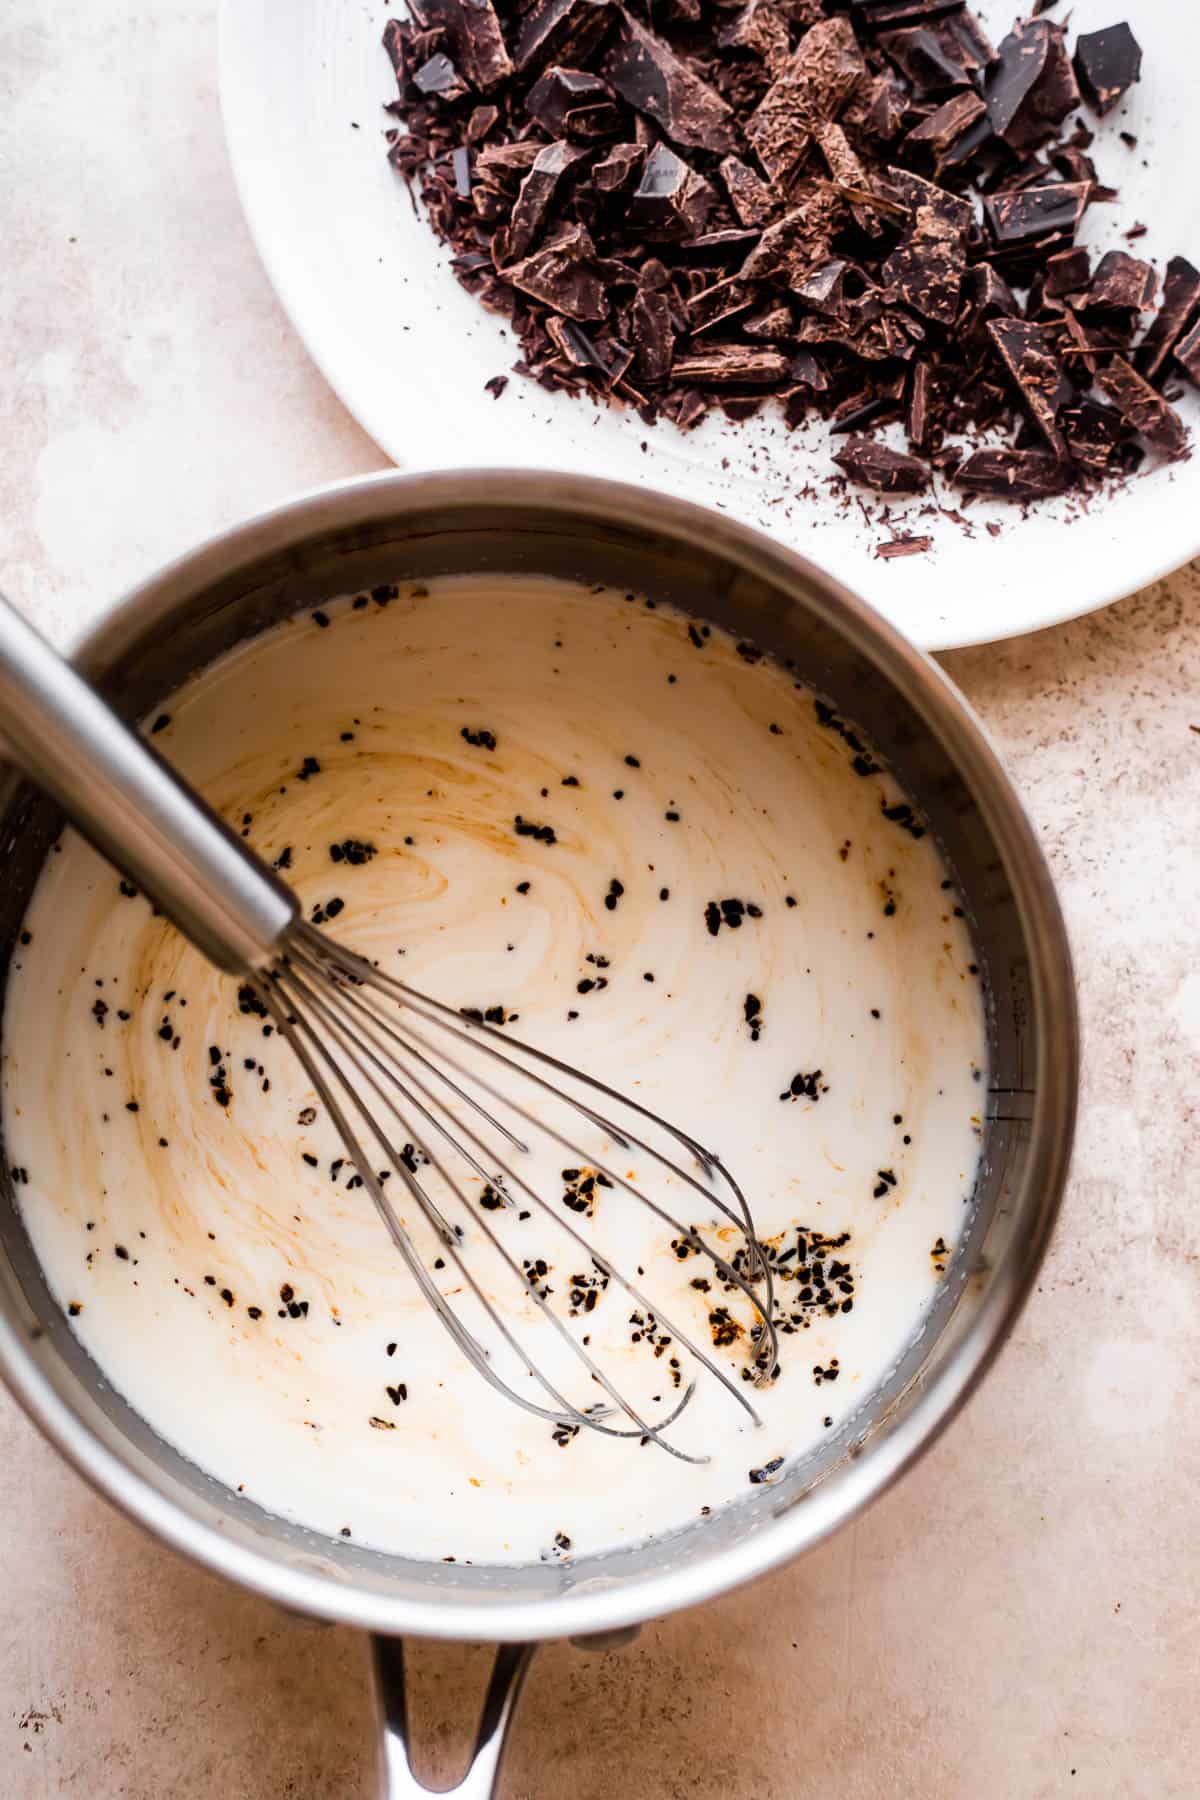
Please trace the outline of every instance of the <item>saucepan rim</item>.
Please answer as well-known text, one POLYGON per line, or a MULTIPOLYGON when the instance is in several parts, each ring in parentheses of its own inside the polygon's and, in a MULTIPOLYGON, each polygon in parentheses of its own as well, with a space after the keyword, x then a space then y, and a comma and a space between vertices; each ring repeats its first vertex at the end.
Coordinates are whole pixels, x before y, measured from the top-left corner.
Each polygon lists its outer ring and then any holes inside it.
POLYGON ((511 507, 632 525, 706 543, 744 570, 782 588, 815 590, 836 631, 877 662, 903 696, 935 714, 943 745, 985 811, 988 829, 1005 864, 1020 915, 1035 1000, 1039 1076, 1024 1189, 1040 1196, 1029 1225, 1000 1261, 954 1353, 907 1397, 902 1414, 809 1493, 732 1545, 715 1547, 711 1556, 617 1582, 525 1599, 394 1598, 264 1554, 191 1517, 99 1438, 60 1395, 32 1355, 27 1332, 0 1314, 0 1373, 34 1422, 95 1489, 153 1535, 206 1568, 292 1610, 380 1633, 515 1642, 610 1632, 703 1601, 781 1566, 857 1515, 927 1450, 960 1410, 998 1353, 1032 1287, 1058 1212, 1069 1163, 1078 1088, 1079 1042, 1071 959, 1062 915, 1038 840, 983 726, 941 669, 861 600, 807 560, 718 513, 625 484, 551 472, 480 470, 437 474, 379 473, 309 491, 216 534, 133 589, 75 642, 72 660, 89 671, 103 668, 184 597, 263 557, 332 532, 432 510, 511 507))

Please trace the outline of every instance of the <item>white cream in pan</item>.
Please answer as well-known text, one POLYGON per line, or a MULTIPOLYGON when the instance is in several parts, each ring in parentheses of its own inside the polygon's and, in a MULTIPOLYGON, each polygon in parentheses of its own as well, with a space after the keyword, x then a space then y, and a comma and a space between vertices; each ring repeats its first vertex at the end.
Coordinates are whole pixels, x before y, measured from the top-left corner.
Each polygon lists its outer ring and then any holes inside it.
MULTIPOLYGON (((70 831, 47 863, 13 967, 5 1012, 4 1123, 27 1230, 79 1339, 130 1404, 197 1465, 279 1514, 398 1553, 481 1561, 578 1554, 665 1530, 746 1491, 751 1472, 803 1453, 861 1404, 919 1329, 967 1213, 978 1157, 985 1026, 970 940, 931 838, 912 834, 894 778, 868 764, 792 676, 660 606, 528 578, 472 577, 339 600, 239 648, 165 703, 154 743, 294 882, 307 914, 401 976, 459 1006, 519 1013, 511 1030, 635 1095, 718 1152, 750 1197, 759 1234, 810 1275, 780 1281, 781 1376, 755 1399, 758 1428, 704 1375, 671 1436, 705 1464, 584 1431, 559 1444, 550 1425, 493 1396, 418 1296, 310 1087, 285 1045, 151 908, 70 831), (554 840, 517 833, 516 819, 552 827, 554 840)), ((588 1226, 737 1379, 746 1336, 724 1346, 710 1316, 728 1297, 693 1286, 699 1268, 634 1201, 603 1191, 588 1226)), ((636 1334, 629 1297, 610 1285, 585 1318, 593 1352, 644 1403, 675 1404, 669 1360, 636 1334)), ((552 1218, 504 1213, 499 1222, 520 1259, 546 1261, 553 1302, 566 1310, 579 1255, 557 1239, 552 1218)), ((666 1197, 703 1227, 704 1206, 666 1183, 666 1197)), ((538 1168, 551 1209, 562 1204, 561 1170, 538 1168)))

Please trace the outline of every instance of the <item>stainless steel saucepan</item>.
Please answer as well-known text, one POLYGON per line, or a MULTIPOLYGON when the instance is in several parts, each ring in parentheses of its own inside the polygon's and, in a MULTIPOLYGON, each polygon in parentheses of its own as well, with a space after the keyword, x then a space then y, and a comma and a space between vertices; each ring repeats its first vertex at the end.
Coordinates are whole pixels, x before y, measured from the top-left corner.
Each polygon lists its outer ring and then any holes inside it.
MULTIPOLYGON (((963 894, 989 996, 990 1067, 979 1200, 922 1336, 854 1418, 779 1481, 657 1542, 563 1564, 489 1568, 389 1556, 286 1524, 201 1473, 162 1442, 104 1381, 51 1298, 15 1208, 5 1157, 0 1188, 0 1370, 33 1419, 96 1488, 162 1539, 213 1570, 293 1610, 357 1626, 374 1634, 382 1736, 382 1791, 392 1800, 425 1792, 409 1769, 402 1639, 421 1636, 496 1641, 499 1646, 469 1775, 457 1792, 481 1800, 493 1792, 503 1745, 533 1644, 551 1637, 609 1646, 647 1620, 712 1597, 813 1547, 875 1498, 923 1452, 962 1405, 1002 1344, 1036 1275, 1061 1200, 1075 1117, 1078 1049, 1072 971, 1062 920, 1036 837, 976 719, 941 671, 868 608, 807 562, 722 517, 638 489, 554 474, 485 472, 360 480, 298 500, 219 537, 153 578, 116 607, 80 646, 75 660, 126 717, 137 718, 220 653, 296 610, 350 589, 453 571, 526 571, 624 585, 718 622, 785 659, 868 733, 929 818, 963 894)), ((60 823, 50 805, 11 773, 0 779, 0 936, 5 964, 41 865, 60 823)))

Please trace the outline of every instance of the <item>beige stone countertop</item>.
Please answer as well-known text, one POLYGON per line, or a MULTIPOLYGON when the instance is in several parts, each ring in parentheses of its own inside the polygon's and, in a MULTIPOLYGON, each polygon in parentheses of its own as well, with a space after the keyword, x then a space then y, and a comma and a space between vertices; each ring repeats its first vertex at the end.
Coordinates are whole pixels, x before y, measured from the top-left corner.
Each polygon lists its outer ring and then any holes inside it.
MULTIPOLYGON (((1060 885, 1077 956, 1086 1049, 1082 1121, 1066 1212, 1035 1295, 984 1390, 911 1476, 832 1542, 762 1585, 645 1630, 632 1649, 590 1658, 554 1645, 536 1660, 508 1766, 506 1794, 520 1800, 743 1800, 881 1800, 1039 1800, 1043 1795, 1189 1797, 1200 1792, 1200 1240, 1197 1086, 1200 1007, 1200 575, 1195 568, 1093 617, 1034 637, 944 658, 996 737, 1036 822, 1060 885)), ((243 226, 222 146, 210 0, 96 0, 82 8, 9 0, 0 11, 0 580, 14 599, 63 634, 132 582, 203 536, 304 486, 381 467, 382 459, 324 385, 276 304, 243 226)), ((6 1397, 0 1401, 0 1795, 335 1800, 370 1791, 371 1749, 364 1640, 346 1631, 308 1627, 184 1564, 117 1516, 69 1471, 6 1397)), ((427 1660, 444 1714, 478 1673, 478 1652, 437 1650, 427 1660)))

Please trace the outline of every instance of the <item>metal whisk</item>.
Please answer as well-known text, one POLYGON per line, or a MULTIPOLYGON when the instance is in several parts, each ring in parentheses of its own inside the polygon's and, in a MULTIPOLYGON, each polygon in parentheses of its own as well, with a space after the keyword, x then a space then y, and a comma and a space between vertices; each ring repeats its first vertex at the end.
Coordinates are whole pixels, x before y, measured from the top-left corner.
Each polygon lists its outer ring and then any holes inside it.
POLYGON ((775 1379, 778 1352, 770 1265, 742 1191, 716 1155, 638 1102, 556 1057, 402 983, 302 919, 297 897, 7 603, 0 599, 0 729, 11 758, 60 804, 77 828, 144 891, 211 962, 248 985, 297 1056, 414 1282, 462 1354, 496 1391, 562 1430, 647 1439, 685 1461, 705 1461, 664 1436, 692 1399, 702 1370, 757 1424, 748 1390, 775 1379), (575 1313, 586 1326, 597 1294, 612 1285, 624 1291, 669 1372, 673 1395, 637 1405, 591 1352, 590 1331, 572 1327, 551 1301, 544 1260, 519 1258, 501 1220, 510 1213, 547 1222, 579 1253, 575 1313), (731 1342, 745 1342, 737 1379, 655 1302, 641 1264, 633 1274, 616 1266, 588 1227, 601 1189, 605 1204, 637 1205, 671 1247, 655 1242, 659 1256, 704 1259, 708 1285, 745 1303, 743 1323, 722 1309, 731 1342), (546 1199, 537 1146, 568 1158, 569 1208, 546 1199), (707 1235, 668 1202, 673 1188, 715 1217, 707 1235), (669 1194, 650 1193, 635 1171, 618 1169, 612 1152, 653 1167, 669 1194), (474 1266, 482 1245, 512 1298, 500 1300, 474 1266), (582 1406, 564 1392, 571 1370, 587 1381, 597 1398, 582 1406), (531 1320, 542 1344, 554 1348, 554 1374, 526 1348, 531 1320), (385 1187, 392 1177, 413 1204, 406 1220, 385 1187), (449 1294, 435 1276, 449 1264, 455 1281, 449 1294))

